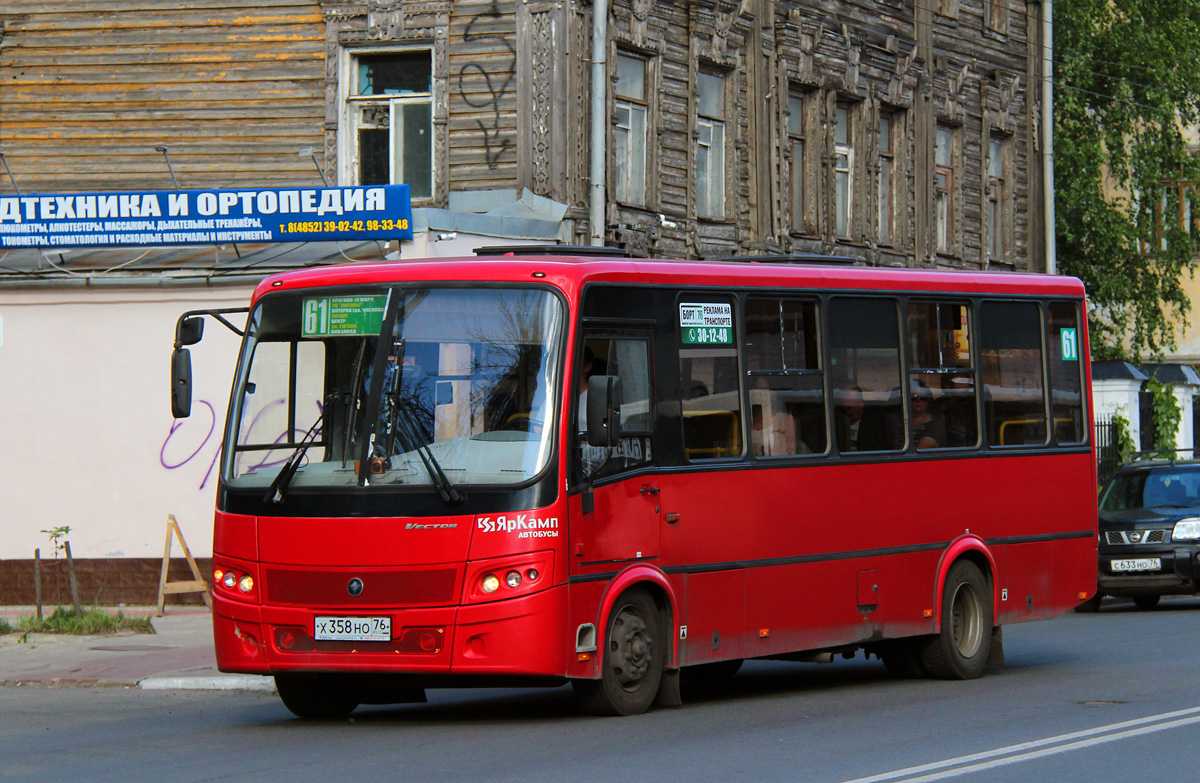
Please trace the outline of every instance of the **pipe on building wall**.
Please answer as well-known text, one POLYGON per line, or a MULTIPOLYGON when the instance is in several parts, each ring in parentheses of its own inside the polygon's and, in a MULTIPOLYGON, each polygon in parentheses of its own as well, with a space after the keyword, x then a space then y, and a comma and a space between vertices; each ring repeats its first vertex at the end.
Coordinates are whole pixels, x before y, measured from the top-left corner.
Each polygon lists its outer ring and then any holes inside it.
POLYGON ((607 94, 607 28, 608 0, 593 0, 592 50, 590 164, 590 245, 601 247, 604 243, 605 213, 606 145, 607 118, 606 114, 607 94))
POLYGON ((1045 234, 1045 272, 1049 274, 1057 274, 1055 230, 1055 208, 1053 126, 1053 0, 1042 0, 1042 127, 1043 187, 1045 234))

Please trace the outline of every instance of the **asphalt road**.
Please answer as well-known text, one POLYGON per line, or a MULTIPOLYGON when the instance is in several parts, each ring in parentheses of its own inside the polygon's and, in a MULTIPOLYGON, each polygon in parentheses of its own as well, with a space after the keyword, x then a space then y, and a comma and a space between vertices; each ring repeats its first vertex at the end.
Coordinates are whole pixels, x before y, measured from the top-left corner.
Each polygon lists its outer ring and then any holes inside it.
POLYGON ((684 688, 685 707, 628 718, 597 719, 581 715, 569 690, 431 691, 429 704, 361 708, 347 721, 311 723, 293 719, 272 694, 167 691, 103 688, 0 688, 0 780, 189 781, 232 780, 429 780, 480 783, 556 781, 790 781, 882 783, 934 780, 989 781, 1069 781, 1177 779, 1193 773, 1190 750, 1200 746, 1200 679, 1197 675, 1200 599, 1166 599, 1157 611, 1141 612, 1126 604, 1108 605, 1100 612, 1005 628, 1007 667, 989 669, 979 681, 957 682, 889 679, 879 661, 857 658, 826 665, 751 662, 732 680, 715 686, 684 688))

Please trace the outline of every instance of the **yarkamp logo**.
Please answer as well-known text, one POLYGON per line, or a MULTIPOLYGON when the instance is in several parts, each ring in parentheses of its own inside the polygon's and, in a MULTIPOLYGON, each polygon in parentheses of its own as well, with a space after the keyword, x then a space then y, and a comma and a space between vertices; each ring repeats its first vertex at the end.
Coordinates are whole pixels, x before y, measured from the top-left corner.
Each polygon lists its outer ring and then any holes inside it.
POLYGON ((519 514, 511 517, 503 515, 496 518, 484 517, 477 519, 477 529, 483 532, 518 532, 517 538, 521 539, 536 538, 559 538, 558 521, 557 517, 543 518, 533 517, 527 514, 519 514))
POLYGON ((407 523, 405 529, 416 530, 445 529, 454 529, 458 527, 457 523, 439 523, 431 524, 407 523))

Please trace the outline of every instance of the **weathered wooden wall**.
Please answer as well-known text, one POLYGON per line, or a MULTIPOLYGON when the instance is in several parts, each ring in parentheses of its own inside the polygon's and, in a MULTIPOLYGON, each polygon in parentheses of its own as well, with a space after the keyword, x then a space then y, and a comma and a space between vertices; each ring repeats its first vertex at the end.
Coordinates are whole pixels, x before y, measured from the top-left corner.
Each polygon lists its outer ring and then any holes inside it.
POLYGON ((75 0, 65 3, 6 0, 0 7, 0 142, 21 188, 40 191, 171 189, 172 181, 158 146, 166 146, 182 189, 320 182, 311 159, 297 155, 301 147, 320 146, 324 103, 324 27, 318 2, 211 0, 177 3, 118 0, 75 0))
MULTIPOLYGON (((609 202, 605 239, 642 255, 710 257, 740 253, 812 251, 847 253, 872 263, 1040 269, 1041 195, 1037 151, 1037 8, 1020 0, 960 0, 954 18, 934 14, 934 0, 612 0, 609 63, 621 48, 647 56, 650 81, 647 202, 643 208, 609 202), (695 83, 701 67, 726 74, 726 213, 722 220, 696 218, 695 83), (938 121, 957 127, 959 163, 951 253, 936 253, 931 189, 933 138, 938 121), (854 196, 850 237, 834 236, 831 122, 840 100, 856 106, 854 196), (875 126, 880 111, 899 111, 897 219, 892 242, 880 242, 875 224, 877 166, 875 126), (1007 138, 1012 162, 1004 211, 1009 233, 1005 258, 985 255, 986 149, 992 132, 1007 138), (803 175, 811 222, 801 233, 790 226, 787 95, 805 93, 810 156, 803 175), (1002 34, 987 29, 983 13, 992 2, 1007 2, 1009 22, 1002 34)), ((182 188, 313 183, 318 177, 301 147, 316 146, 331 180, 339 179, 339 57, 356 47, 429 46, 433 56, 434 207, 446 207, 453 191, 527 188, 566 204, 577 242, 588 237, 591 3, 584 0, 318 0, 311 2, 76 0, 68 4, 9 0, 0 9, 0 144, 18 177, 40 191, 167 188, 171 183, 157 145, 167 145, 182 188)))

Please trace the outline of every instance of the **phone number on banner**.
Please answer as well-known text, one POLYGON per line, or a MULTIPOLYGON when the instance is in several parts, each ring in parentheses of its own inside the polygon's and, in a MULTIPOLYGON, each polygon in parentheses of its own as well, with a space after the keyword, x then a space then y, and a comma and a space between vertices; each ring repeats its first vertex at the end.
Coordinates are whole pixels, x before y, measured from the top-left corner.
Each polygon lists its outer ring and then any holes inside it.
POLYGON ((336 221, 319 221, 291 222, 279 224, 279 230, 281 234, 314 233, 323 233, 375 231, 403 231, 409 229, 409 219, 395 220, 389 219, 372 220, 336 221))

